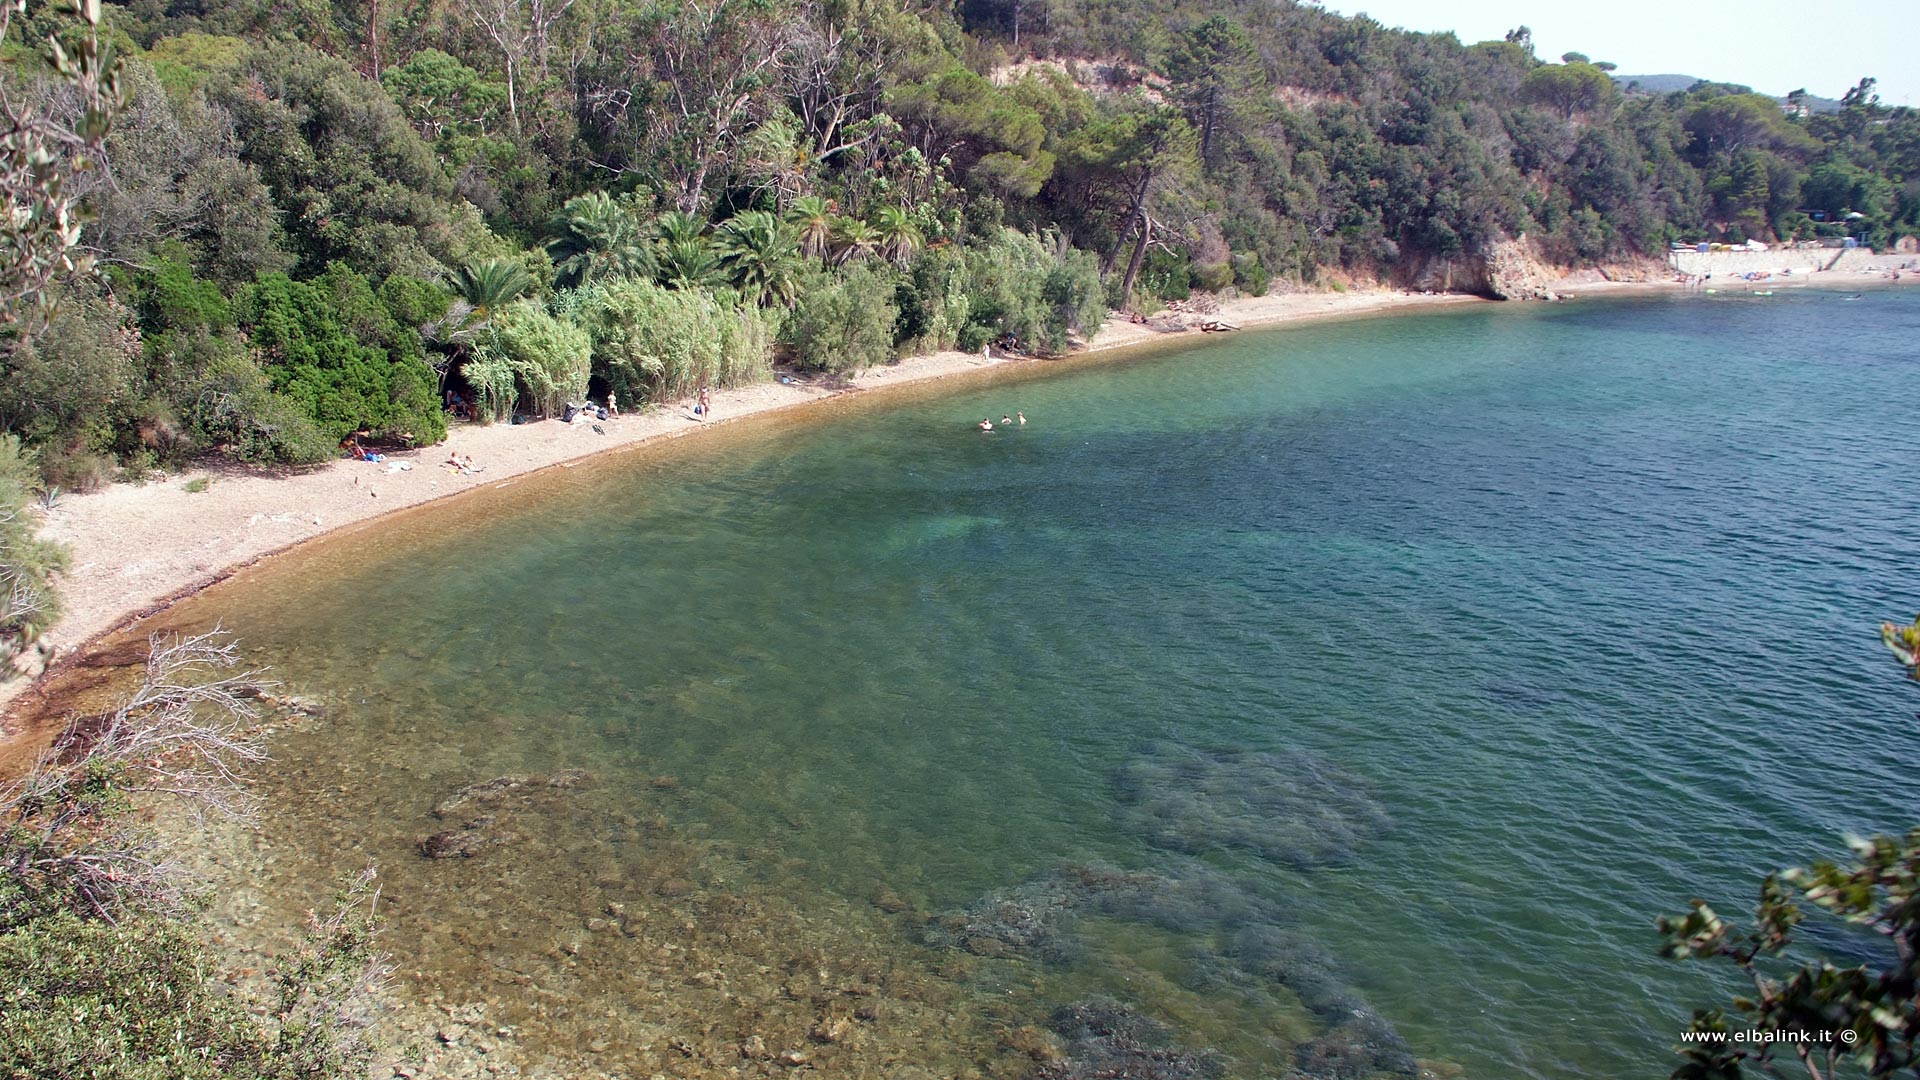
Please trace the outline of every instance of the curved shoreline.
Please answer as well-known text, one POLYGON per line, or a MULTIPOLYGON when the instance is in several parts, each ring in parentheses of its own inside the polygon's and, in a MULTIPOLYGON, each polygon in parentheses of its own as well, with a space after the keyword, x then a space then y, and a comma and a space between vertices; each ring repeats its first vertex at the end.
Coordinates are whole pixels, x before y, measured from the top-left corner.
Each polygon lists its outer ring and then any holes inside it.
MULTIPOLYGON (((530 475, 709 428, 682 400, 599 425, 558 423, 455 427, 441 445, 396 453, 381 464, 338 460, 295 474, 269 474, 212 466, 140 484, 117 484, 94 494, 64 497, 43 518, 43 535, 68 545, 74 557, 60 584, 67 613, 45 635, 56 649, 46 672, 0 684, 0 751, 31 732, 20 723, 51 680, 95 643, 251 566, 314 540, 472 491, 504 487, 530 475), (451 453, 472 458, 483 471, 466 475, 442 464, 451 453), (209 486, 191 493, 186 485, 204 479, 209 486)), ((829 387, 812 377, 733 388, 715 395, 720 424, 868 390, 907 385, 969 373, 1023 368, 1025 359, 945 352, 913 357, 829 387)), ((1227 301, 1216 316, 1244 329, 1486 302, 1467 295, 1422 295, 1382 292, 1288 294, 1227 301)), ((1196 343, 1206 335, 1164 333, 1129 322, 1110 322, 1076 358, 1096 353, 1111 359, 1149 349, 1196 343)), ((1573 296, 1681 293, 1671 282, 1625 283, 1582 281, 1555 286, 1573 296)), ((1857 280, 1795 283, 1798 287, 1870 285, 1857 280)))

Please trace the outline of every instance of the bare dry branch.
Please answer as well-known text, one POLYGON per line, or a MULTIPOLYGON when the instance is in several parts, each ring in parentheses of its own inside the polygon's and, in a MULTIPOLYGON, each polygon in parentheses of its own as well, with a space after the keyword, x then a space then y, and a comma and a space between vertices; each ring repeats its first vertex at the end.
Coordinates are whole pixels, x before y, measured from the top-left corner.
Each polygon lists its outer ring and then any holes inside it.
POLYGON ((0 791, 0 873, 10 874, 12 891, 0 891, 0 926, 21 913, 8 907, 63 906, 110 920, 130 905, 166 909, 178 905, 188 892, 188 877, 151 832, 127 827, 120 813, 136 795, 177 798, 194 818, 247 816, 255 807, 239 769, 265 759, 265 751, 251 725, 259 713, 253 702, 264 691, 256 670, 242 670, 235 647, 222 630, 195 635, 154 635, 142 685, 118 708, 107 715, 76 718, 24 778, 0 791))

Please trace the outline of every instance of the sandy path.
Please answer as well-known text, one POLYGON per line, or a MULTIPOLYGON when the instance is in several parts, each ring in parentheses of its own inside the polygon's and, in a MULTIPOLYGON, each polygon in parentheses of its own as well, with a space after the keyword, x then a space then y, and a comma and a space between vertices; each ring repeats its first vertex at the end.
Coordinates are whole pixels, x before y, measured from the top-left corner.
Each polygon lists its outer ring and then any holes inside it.
MULTIPOLYGON (((294 474, 260 474, 230 468, 196 469, 141 485, 117 484, 95 494, 63 496, 44 518, 44 535, 70 546, 73 561, 61 584, 66 613, 47 635, 57 648, 55 664, 87 642, 256 560, 327 532, 399 510, 646 440, 688 435, 708 426, 693 415, 687 401, 599 424, 542 421, 530 425, 456 426, 442 445, 395 453, 383 464, 340 460, 294 474), (451 453, 470 458, 481 471, 469 475, 443 465, 451 453), (211 480, 202 492, 189 492, 186 485, 201 478, 211 480)), ((1302 292, 1227 301, 1213 317, 1244 327, 1473 302, 1471 297, 1414 295, 1401 292, 1302 292)), ((715 398, 717 424, 772 410, 795 407, 840 393, 809 379, 785 384, 774 382, 722 391, 715 398)), ((853 390, 904 384, 1021 361, 950 352, 910 359, 862 374, 850 382, 853 390)), ((1089 350, 1104 351, 1170 340, 1200 341, 1200 333, 1170 334, 1116 319, 1096 336, 1089 350)), ((1598 281, 1561 283, 1573 292, 1665 291, 1679 287, 1663 283, 1620 285, 1598 281)), ((17 678, 0 686, 0 708, 33 682, 17 678)))

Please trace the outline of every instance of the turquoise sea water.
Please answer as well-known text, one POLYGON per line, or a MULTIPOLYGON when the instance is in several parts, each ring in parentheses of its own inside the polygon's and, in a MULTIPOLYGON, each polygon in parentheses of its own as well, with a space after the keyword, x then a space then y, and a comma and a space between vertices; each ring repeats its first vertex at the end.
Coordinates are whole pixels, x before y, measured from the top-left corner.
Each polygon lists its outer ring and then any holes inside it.
MULTIPOLYGON (((1002 1026, 1041 1021, 1072 994, 1103 993, 1169 1023, 1177 1042, 1220 1047, 1232 1076, 1280 1075, 1339 1012, 1315 996, 1374 1009, 1414 1055, 1484 1077, 1663 1076, 1688 1008, 1726 995, 1713 975, 1658 960, 1652 922, 1699 894, 1738 912, 1764 871, 1837 853, 1843 833, 1901 828, 1920 817, 1915 699, 1876 640, 1876 623, 1920 609, 1912 424, 1920 412, 1920 293, 1811 293, 1474 309, 1241 335, 1189 351, 829 406, 826 417, 773 419, 521 484, 272 563, 179 609, 176 622, 223 620, 289 685, 331 704, 324 726, 284 737, 267 785, 280 795, 263 834, 286 878, 257 884, 302 896, 296 877, 377 857, 396 881, 399 968, 426 983, 504 966, 551 990, 541 926, 461 934, 505 890, 570 897, 540 872, 607 874, 505 848, 453 866, 412 853, 435 799, 476 778, 578 767, 596 774, 592 811, 565 815, 546 842, 633 875, 659 852, 625 838, 643 811, 731 860, 727 871, 677 848, 702 893, 776 886, 797 916, 846 927, 877 893, 891 897, 862 945, 928 970, 1002 1026), (1038 947, 956 949, 956 913, 1058 894, 1056 867, 1094 865, 1198 884, 1151 916, 1078 894, 1038 947), (988 436, 970 425, 1018 408, 1029 425, 988 436), (532 961, 495 955, 525 929, 532 961)), ((590 1012, 645 1015, 648 1002, 567 968, 590 1012)))

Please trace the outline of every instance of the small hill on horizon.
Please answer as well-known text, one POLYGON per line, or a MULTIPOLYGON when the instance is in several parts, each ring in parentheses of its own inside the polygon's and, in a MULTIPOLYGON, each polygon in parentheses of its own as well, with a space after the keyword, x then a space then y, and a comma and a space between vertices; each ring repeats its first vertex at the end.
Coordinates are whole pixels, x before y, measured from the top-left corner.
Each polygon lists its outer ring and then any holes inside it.
MULTIPOLYGON (((1615 83, 1623 92, 1631 89, 1654 94, 1665 94, 1687 91, 1700 82, 1712 82, 1696 76, 1677 74, 1652 74, 1648 75, 1613 75, 1615 83)), ((1805 98, 1806 106, 1815 113, 1837 113, 1840 108, 1839 100, 1810 95, 1805 98)), ((1786 99, 1784 95, 1769 94, 1784 103, 1786 99)))

